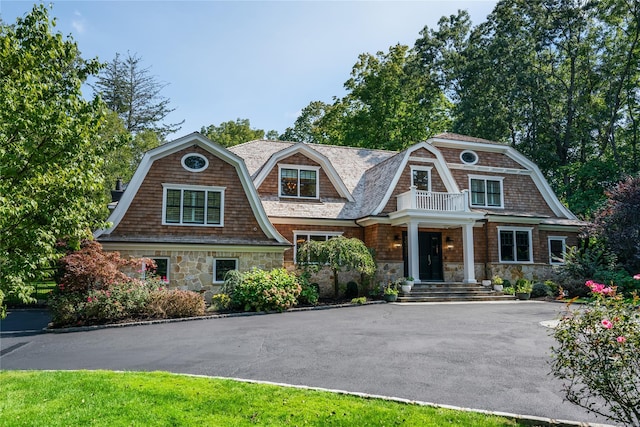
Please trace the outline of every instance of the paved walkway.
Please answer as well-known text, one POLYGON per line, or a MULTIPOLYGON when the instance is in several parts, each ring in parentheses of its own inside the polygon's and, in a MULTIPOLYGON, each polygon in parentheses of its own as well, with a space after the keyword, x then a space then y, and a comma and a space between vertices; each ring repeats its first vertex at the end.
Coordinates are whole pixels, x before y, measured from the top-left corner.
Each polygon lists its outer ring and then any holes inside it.
POLYGON ((555 319, 564 308, 561 304, 537 302, 511 302, 507 303, 387 304, 348 308, 204 320, 58 334, 34 333, 34 323, 25 327, 29 332, 20 333, 13 313, 1 324, 0 369, 99 369, 148 371, 163 370, 174 372, 262 380, 390 396, 457 406, 568 420, 595 422, 605 421, 563 400, 560 383, 549 375, 550 348, 554 342, 541 322, 555 319))

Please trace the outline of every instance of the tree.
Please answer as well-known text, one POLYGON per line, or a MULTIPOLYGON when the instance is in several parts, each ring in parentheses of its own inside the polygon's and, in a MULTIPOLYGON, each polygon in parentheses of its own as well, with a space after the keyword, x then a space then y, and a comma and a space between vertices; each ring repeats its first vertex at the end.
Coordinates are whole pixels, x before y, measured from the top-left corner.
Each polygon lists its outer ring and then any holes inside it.
POLYGON ((607 197, 606 203, 597 213, 593 224, 595 233, 602 241, 607 249, 616 255, 617 259, 629 274, 634 274, 640 270, 640 176, 628 178, 606 193, 607 197))
POLYGON ((172 124, 164 124, 163 120, 176 109, 169 107, 170 100, 160 95, 160 92, 169 84, 160 82, 150 74, 150 67, 143 68, 141 56, 128 53, 123 60, 118 52, 114 59, 103 68, 92 88, 100 94, 107 106, 121 118, 128 132, 135 134, 145 131, 151 131, 157 134, 159 139, 163 140, 166 135, 177 131, 184 121, 172 124))
POLYGON ((370 251, 361 240, 354 238, 346 238, 342 236, 338 236, 324 241, 316 241, 310 240, 302 244, 298 251, 298 263, 307 269, 318 269, 322 266, 326 266, 333 271, 334 281, 334 293, 337 298, 339 290, 338 272, 345 271, 354 270, 361 274, 370 276, 374 274, 376 270, 376 266, 375 261, 370 251))
POLYGON ((14 294, 28 300, 29 291, 28 282, 43 279, 57 257, 56 242, 58 238, 65 237, 77 241, 98 226, 106 208, 103 196, 102 157, 113 148, 116 141, 99 138, 106 108, 98 98, 88 102, 82 97, 81 87, 88 77, 97 73, 101 65, 95 60, 84 60, 75 42, 51 31, 56 21, 49 19, 48 8, 37 4, 24 18, 18 18, 14 26, 0 25, 0 213, 0 306, 3 294, 14 294))
MULTIPOLYGON (((218 126, 212 124, 206 127, 202 127, 200 132, 208 138, 217 143, 225 147, 229 147, 253 140, 266 138, 264 130, 251 128, 249 119, 241 119, 239 118, 234 121, 223 122, 218 126)), ((275 132, 270 131, 271 138, 275 132)))

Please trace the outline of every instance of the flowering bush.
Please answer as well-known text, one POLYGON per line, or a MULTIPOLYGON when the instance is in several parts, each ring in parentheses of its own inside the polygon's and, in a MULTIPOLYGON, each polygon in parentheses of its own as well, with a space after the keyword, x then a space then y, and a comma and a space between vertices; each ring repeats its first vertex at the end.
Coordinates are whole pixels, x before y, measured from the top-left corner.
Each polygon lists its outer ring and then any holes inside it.
MULTIPOLYGON (((573 310, 569 307, 566 313, 553 333, 558 345, 552 348, 553 357, 552 372, 555 376, 565 381, 563 386, 567 400, 590 411, 626 425, 640 426, 640 320, 639 299, 636 295, 629 301, 616 293, 616 287, 608 286, 588 280, 586 284, 594 298, 594 303, 581 310, 573 310)), ((640 275, 635 275, 635 279, 640 281, 640 275)))
POLYGON ((292 307, 297 303, 297 298, 301 291, 301 287, 296 276, 287 272, 284 268, 267 271, 256 269, 243 274, 242 281, 235 286, 232 296, 232 306, 247 311, 282 311, 292 307))

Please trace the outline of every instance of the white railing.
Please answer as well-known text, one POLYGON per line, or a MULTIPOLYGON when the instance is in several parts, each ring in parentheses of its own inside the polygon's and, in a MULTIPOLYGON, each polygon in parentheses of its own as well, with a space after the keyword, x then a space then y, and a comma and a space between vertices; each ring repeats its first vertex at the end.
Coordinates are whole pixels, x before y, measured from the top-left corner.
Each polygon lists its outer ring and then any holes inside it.
POLYGON ((453 193, 431 192, 422 190, 418 190, 414 187, 411 187, 410 191, 401 194, 397 196, 397 210, 412 209, 447 212, 469 211, 468 199, 466 190, 461 193, 453 193))

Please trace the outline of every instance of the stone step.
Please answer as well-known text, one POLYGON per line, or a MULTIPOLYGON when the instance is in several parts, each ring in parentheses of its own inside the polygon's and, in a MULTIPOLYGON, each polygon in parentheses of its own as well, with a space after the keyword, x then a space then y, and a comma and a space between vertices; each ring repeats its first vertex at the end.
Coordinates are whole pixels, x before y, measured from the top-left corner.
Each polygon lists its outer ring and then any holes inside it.
POLYGON ((453 282, 433 282, 429 283, 422 283, 414 285, 410 293, 405 294, 400 291, 397 302, 433 302, 456 301, 493 301, 514 300, 515 296, 507 295, 496 292, 490 287, 485 287, 479 284, 468 284, 453 282))

